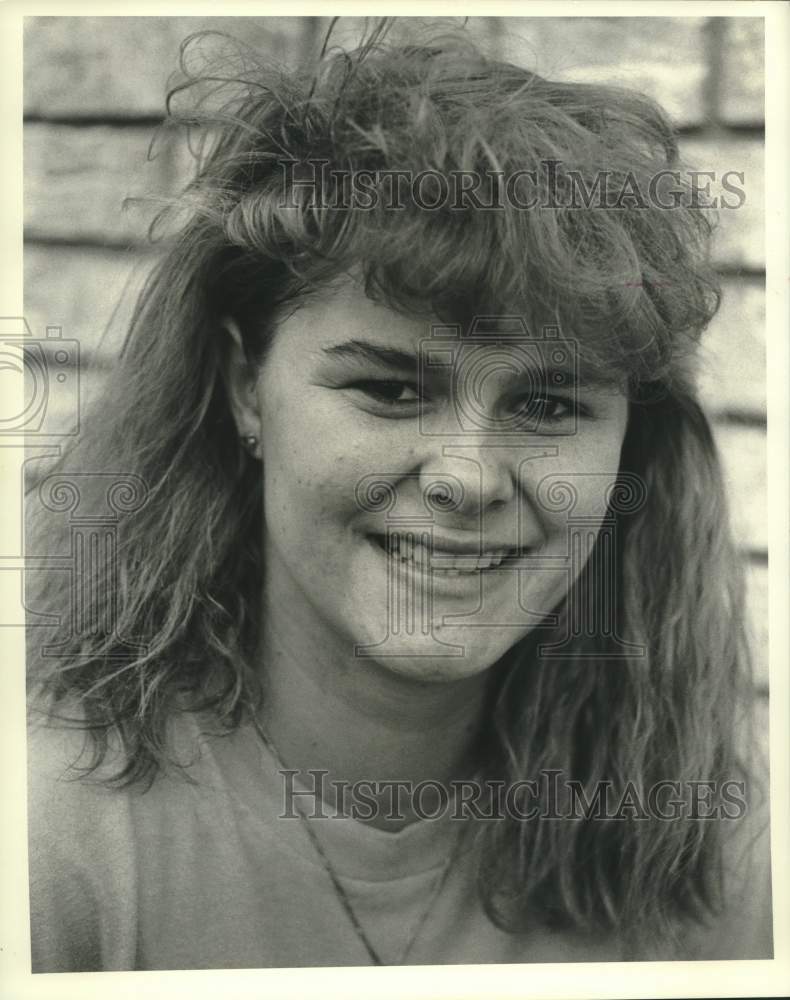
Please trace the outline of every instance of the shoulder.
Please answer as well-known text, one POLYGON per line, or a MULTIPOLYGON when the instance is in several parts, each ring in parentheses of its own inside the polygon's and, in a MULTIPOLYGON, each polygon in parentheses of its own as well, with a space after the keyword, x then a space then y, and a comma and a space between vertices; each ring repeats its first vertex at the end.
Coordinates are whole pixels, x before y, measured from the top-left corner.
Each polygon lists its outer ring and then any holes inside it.
POLYGON ((110 896, 126 897, 133 880, 133 863, 127 848, 131 828, 124 796, 85 776, 92 758, 90 733, 75 728, 36 722, 28 730, 28 848, 32 961, 34 971, 86 971, 103 968, 103 927, 115 922, 107 903, 110 896))
MULTIPOLYGON (((153 784, 139 783, 123 787, 112 781, 127 761, 119 738, 110 738, 106 759, 94 770, 94 738, 77 711, 71 724, 39 717, 28 728, 28 846, 32 959, 34 971, 47 972, 134 968, 139 899, 145 866, 151 869, 149 884, 171 857, 163 847, 172 841, 172 829, 179 816, 189 812, 193 786, 181 777, 157 777, 153 784)), ((182 741, 185 758, 192 747, 191 728, 187 727, 182 741)), ((204 777, 206 767, 192 769, 204 777)))
POLYGON ((49 817, 62 823, 95 829, 103 824, 105 816, 133 808, 145 808, 159 796, 158 785, 168 777, 185 776, 205 777, 203 763, 196 735, 199 731, 189 718, 170 727, 169 761, 174 765, 165 764, 152 773, 152 779, 125 783, 118 779, 130 761, 120 736, 111 730, 103 741, 101 758, 97 762, 95 737, 77 711, 70 715, 65 711, 54 720, 43 716, 32 719, 28 727, 27 741, 28 757, 28 804, 31 820, 49 817), (154 795, 146 794, 154 787, 154 795))
POLYGON ((94 769, 94 742, 92 734, 76 719, 72 722, 51 721, 41 718, 29 722, 27 737, 28 793, 30 811, 35 814, 42 809, 57 809, 59 804, 77 801, 85 805, 99 797, 113 766, 120 764, 121 758, 117 747, 110 746, 105 760, 100 768, 94 769))
MULTIPOLYGON (((124 846, 131 829, 129 794, 106 784, 113 763, 108 759, 101 768, 92 771, 93 743, 91 733, 72 726, 38 723, 31 726, 28 733, 28 836, 31 888, 38 883, 67 879, 93 882, 95 873, 116 868, 125 852, 124 846)), ((120 760, 114 755, 115 771, 120 760)))
POLYGON ((29 807, 34 816, 42 809, 54 808, 65 799, 82 798, 86 786, 82 779, 87 775, 93 756, 91 735, 87 730, 71 724, 60 724, 42 719, 36 719, 29 723, 27 737, 28 789, 29 807))
POLYGON ((120 737, 111 732, 102 748, 106 751, 96 767, 96 741, 77 711, 72 721, 50 720, 42 716, 30 722, 28 729, 28 822, 31 843, 51 837, 58 851, 73 851, 76 857, 93 850, 106 852, 107 846, 123 837, 124 830, 133 826, 140 832, 149 826, 159 827, 160 812, 172 813, 177 804, 193 799, 197 789, 207 790, 218 784, 213 741, 207 737, 201 719, 185 714, 170 718, 163 764, 150 777, 124 784, 119 778, 130 761, 120 737))

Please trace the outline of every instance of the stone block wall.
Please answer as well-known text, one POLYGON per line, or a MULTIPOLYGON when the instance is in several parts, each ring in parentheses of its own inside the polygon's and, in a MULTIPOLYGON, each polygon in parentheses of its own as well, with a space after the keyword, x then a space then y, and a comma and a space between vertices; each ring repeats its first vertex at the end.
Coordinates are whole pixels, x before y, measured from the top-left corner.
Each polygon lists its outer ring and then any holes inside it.
MULTIPOLYGON (((290 64, 318 50, 329 22, 327 18, 141 17, 27 17, 25 47, 26 319, 37 337, 53 324, 81 342, 83 396, 89 398, 117 353, 133 297, 153 259, 144 239, 153 211, 185 181, 187 164, 182 150, 161 139, 148 159, 151 136, 163 116, 168 76, 175 70, 181 41, 197 30, 225 31, 290 64)), ((743 172, 746 201, 738 210, 722 211, 713 251, 725 287, 722 307, 704 340, 709 364, 702 391, 724 459, 738 539, 748 568, 759 686, 767 685, 767 597, 765 315, 763 209, 764 66, 762 18, 642 17, 471 18, 468 27, 496 51, 549 77, 623 84, 642 90, 664 105, 677 123, 686 159, 702 170, 743 172)), ((334 36, 341 42, 358 38, 363 19, 341 19, 334 36)), ((401 19, 395 30, 414 31, 416 19, 401 19)))

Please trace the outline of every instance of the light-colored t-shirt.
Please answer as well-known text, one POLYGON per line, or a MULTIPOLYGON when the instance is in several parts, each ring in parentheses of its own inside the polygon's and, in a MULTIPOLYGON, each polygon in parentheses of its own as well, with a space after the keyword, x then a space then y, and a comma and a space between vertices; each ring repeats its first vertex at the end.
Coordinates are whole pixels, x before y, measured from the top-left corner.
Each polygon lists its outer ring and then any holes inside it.
MULTIPOLYGON (((87 738, 81 732, 37 726, 29 737, 30 798, 29 803, 32 962, 33 972, 288 967, 367 965, 372 962, 301 819, 286 817, 285 784, 277 765, 249 725, 221 738, 204 736, 194 715, 179 718, 175 742, 179 759, 191 761, 185 772, 162 773, 150 788, 109 789, 100 782, 104 771, 84 781, 73 767, 87 738)), ((610 961, 638 958, 771 958, 770 902, 766 910, 767 870, 750 877, 750 891, 737 908, 736 916, 697 936, 687 934, 685 953, 629 956, 614 937, 596 939, 542 929, 514 935, 497 928, 484 913, 476 889, 476 848, 470 825, 445 812, 439 820, 419 820, 396 832, 380 830, 346 815, 309 821, 367 936, 385 964, 443 964, 610 961), (454 861, 443 881, 447 858, 455 846, 454 861)))

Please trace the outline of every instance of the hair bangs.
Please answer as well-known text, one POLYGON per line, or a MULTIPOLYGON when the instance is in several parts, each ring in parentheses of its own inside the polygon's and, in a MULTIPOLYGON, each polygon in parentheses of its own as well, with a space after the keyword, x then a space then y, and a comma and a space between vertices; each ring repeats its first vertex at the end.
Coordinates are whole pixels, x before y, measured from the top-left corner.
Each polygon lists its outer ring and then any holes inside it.
MULTIPOLYGON (((636 394, 644 384, 686 382, 697 338, 718 307, 718 292, 704 253, 711 224, 681 172, 672 128, 662 112, 646 98, 607 87, 546 81, 527 70, 490 60, 467 42, 457 41, 450 47, 370 46, 355 53, 327 56, 316 73, 297 82, 262 68, 254 85, 239 79, 242 94, 202 120, 219 134, 191 189, 203 220, 228 259, 239 253, 244 281, 216 291, 230 303, 250 295, 252 273, 275 274, 282 299, 296 297, 352 270, 362 271, 368 293, 397 309, 469 325, 479 316, 520 314, 537 337, 544 326, 557 327, 599 377, 627 383, 636 394)), ((199 125, 202 116, 193 109, 186 120, 199 125)))

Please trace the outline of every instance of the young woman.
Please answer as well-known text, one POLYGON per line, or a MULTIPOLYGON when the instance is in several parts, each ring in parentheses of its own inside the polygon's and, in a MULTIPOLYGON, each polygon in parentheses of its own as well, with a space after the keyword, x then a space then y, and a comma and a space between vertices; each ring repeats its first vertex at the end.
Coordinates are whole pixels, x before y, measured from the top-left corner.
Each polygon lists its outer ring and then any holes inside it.
POLYGON ((48 645, 30 629, 35 721, 29 746, 33 965, 35 971, 760 957, 772 954, 764 820, 750 767, 749 670, 738 559, 730 539, 719 462, 694 387, 695 347, 719 300, 704 258, 707 223, 687 184, 667 118, 645 98, 611 88, 552 82, 483 54, 467 38, 409 46, 377 40, 352 53, 328 53, 309 75, 248 67, 182 117, 212 137, 181 203, 188 210, 141 297, 120 361, 77 449, 30 495, 50 552, 68 510, 116 516, 99 540, 68 542, 82 568, 48 575, 30 607, 62 613, 63 629, 48 645))

